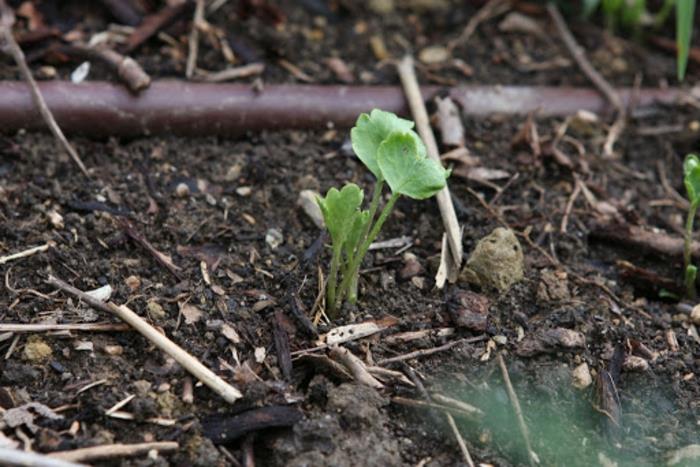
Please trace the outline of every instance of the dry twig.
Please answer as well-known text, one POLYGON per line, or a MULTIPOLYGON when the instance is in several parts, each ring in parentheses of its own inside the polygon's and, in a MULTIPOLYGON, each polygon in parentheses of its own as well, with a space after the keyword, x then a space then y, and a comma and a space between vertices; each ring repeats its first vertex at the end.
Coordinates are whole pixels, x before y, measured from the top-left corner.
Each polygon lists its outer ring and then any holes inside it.
MULTIPOLYGON (((398 63, 397 68, 418 132, 425 144, 429 157, 441 164, 440 154, 435 137, 430 126, 430 122, 416 76, 412 56, 407 56, 398 63)), ((453 264, 453 269, 447 273, 447 277, 450 282, 456 281, 462 261, 462 248, 461 231, 449 190, 447 184, 437 195, 437 200, 446 233, 453 264)))
POLYGON ((186 78, 191 79, 194 73, 198 57, 199 39, 199 29, 204 20, 204 12, 205 0, 196 0, 196 4, 192 26, 188 41, 189 49, 186 66, 186 78))
POLYGON ((465 27, 458 37, 449 42, 447 45, 448 50, 452 51, 457 47, 465 45, 482 22, 500 15, 504 13, 510 9, 510 1, 506 0, 490 0, 475 14, 470 19, 465 27))
POLYGON ((48 108, 27 64, 22 50, 14 38, 12 31, 12 26, 14 23, 14 14, 10 8, 4 0, 0 0, 0 34, 4 39, 5 45, 4 49, 13 57, 23 76, 30 88, 33 100, 43 119, 49 127, 54 136, 80 169, 85 176, 89 178, 89 174, 79 155, 73 147, 68 141, 54 118, 52 113, 48 108))
POLYGON ((626 120, 626 109, 620 96, 601 74, 593 67, 586 57, 583 49, 577 42, 560 13, 557 7, 554 3, 550 2, 547 5, 547 9, 566 47, 583 73, 605 97, 608 101, 615 109, 617 113, 615 121, 611 127, 606 138, 603 149, 603 155, 609 158, 613 157, 613 146, 625 128, 626 120))
POLYGON ((92 461, 100 459, 118 458, 135 456, 147 453, 152 450, 164 452, 177 450, 179 446, 177 442, 169 441, 163 441, 161 442, 155 442, 132 444, 115 444, 103 445, 65 451, 52 452, 47 456, 56 459, 73 462, 92 461))
POLYGON ((58 459, 54 459, 42 454, 29 451, 23 451, 15 449, 3 447, 0 447, 0 458, 4 465, 28 467, 88 467, 84 464, 79 464, 58 459))
POLYGON ((43 245, 38 246, 27 249, 20 252, 0 257, 0 265, 7 263, 7 262, 31 256, 37 253, 44 252, 48 250, 51 247, 55 245, 55 243, 50 241, 43 245))
POLYGON ((331 350, 330 357, 333 359, 341 363, 350 371, 353 376, 359 383, 378 389, 382 388, 385 386, 371 375, 363 362, 348 350, 342 347, 335 347, 331 350))
POLYGON ((487 334, 475 337, 456 340, 434 348, 417 350, 409 353, 381 360, 377 364, 382 366, 391 363, 408 360, 429 355, 447 350, 459 344, 479 342, 488 339, 487 334))
POLYGON ((185 369, 229 403, 232 403, 243 396, 239 391, 214 373, 197 359, 159 332, 125 305, 118 306, 110 302, 105 303, 98 300, 80 290, 53 276, 49 276, 47 283, 56 287, 80 299, 95 309, 107 312, 115 315, 130 325, 155 345, 171 357, 185 369))
POLYGON ((131 329, 128 325, 113 323, 79 323, 57 324, 48 323, 24 324, 0 323, 0 332, 42 332, 65 331, 109 332, 120 331, 127 331, 131 329))
POLYGON ((502 356, 499 353, 498 357, 498 361, 506 387, 508 395, 514 410, 522 436, 524 440, 527 451, 527 455, 530 466, 534 466, 536 462, 536 455, 532 449, 527 426, 525 422, 520 404, 510 379, 509 374, 502 356))

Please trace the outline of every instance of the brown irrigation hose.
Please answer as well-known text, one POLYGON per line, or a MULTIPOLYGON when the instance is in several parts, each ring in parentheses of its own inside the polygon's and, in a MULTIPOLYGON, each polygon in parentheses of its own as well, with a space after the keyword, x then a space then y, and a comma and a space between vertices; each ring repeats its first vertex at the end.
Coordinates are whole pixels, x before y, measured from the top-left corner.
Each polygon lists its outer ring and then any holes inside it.
MULTIPOLYGON (((72 83, 59 81, 41 82, 39 88, 63 131, 91 136, 133 136, 153 134, 196 135, 232 135, 258 130, 325 128, 330 124, 340 127, 350 127, 361 112, 379 108, 405 115, 408 111, 402 89, 392 86, 274 85, 267 85, 259 92, 247 84, 216 84, 175 81, 157 81, 136 97, 119 85, 103 82, 72 83)), ((607 110, 605 100, 593 89, 557 87, 463 86, 444 90, 437 87, 425 87, 421 89, 426 98, 445 91, 461 105, 466 115, 475 116, 498 114, 526 114, 535 110, 541 116, 568 115, 582 109, 600 113, 607 110)), ((33 130, 44 129, 44 124, 34 106, 27 85, 22 82, 1 81, 0 86, 0 132, 13 132, 23 128, 33 130)), ((635 92, 635 106, 647 106, 656 102, 673 103, 681 97, 682 91, 675 89, 642 89, 635 92)), ((624 89, 619 91, 625 102, 629 101, 630 91, 624 89)))

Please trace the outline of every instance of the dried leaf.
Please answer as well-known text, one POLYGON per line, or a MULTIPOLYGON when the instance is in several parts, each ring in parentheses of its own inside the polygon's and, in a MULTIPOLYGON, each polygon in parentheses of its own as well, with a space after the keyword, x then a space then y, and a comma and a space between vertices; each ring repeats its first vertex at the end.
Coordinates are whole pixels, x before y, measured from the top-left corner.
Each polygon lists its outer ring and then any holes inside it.
POLYGON ((186 324, 193 324, 199 321, 203 316, 204 312, 194 305, 187 303, 181 303, 180 306, 180 312, 184 318, 186 324))

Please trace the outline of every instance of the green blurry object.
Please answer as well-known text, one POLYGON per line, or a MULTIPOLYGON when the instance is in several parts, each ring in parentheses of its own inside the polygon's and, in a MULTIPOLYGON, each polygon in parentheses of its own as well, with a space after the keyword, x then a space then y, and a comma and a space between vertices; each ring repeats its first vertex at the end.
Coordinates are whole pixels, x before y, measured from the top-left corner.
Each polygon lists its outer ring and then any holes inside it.
POLYGON ((677 0, 676 9, 676 32, 677 54, 677 71, 679 80, 683 80, 685 75, 690 48, 693 29, 695 6, 695 0, 677 0))
POLYGON ((689 206, 687 215, 684 239, 684 281, 688 298, 692 300, 696 299, 696 289, 695 285, 697 277, 697 267, 692 264, 692 237, 695 215, 700 204, 700 158, 694 154, 688 154, 685 159, 683 166, 684 176, 684 183, 690 205, 689 206))

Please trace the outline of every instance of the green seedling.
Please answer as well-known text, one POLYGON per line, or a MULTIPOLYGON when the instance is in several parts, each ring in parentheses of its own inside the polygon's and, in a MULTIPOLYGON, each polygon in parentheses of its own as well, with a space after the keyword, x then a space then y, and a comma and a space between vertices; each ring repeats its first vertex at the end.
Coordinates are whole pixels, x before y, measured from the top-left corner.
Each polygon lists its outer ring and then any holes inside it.
POLYGON ((700 205, 700 160, 696 154, 688 154, 684 162, 684 182, 690 204, 687 215, 684 239, 684 276, 686 289, 688 298, 695 300, 696 292, 695 285, 698 271, 696 266, 692 264, 692 237, 695 215, 697 210, 700 205))
POLYGON ((375 240, 399 197, 403 195, 413 199, 422 200, 433 196, 444 187, 449 173, 439 163, 428 158, 424 144, 413 130, 413 122, 399 118, 394 114, 376 109, 369 114, 361 114, 351 132, 352 145, 354 152, 376 179, 369 209, 362 210, 363 192, 356 184, 348 183, 340 191, 332 188, 318 201, 332 242, 332 257, 326 288, 326 303, 330 316, 334 317, 344 300, 354 304, 357 300, 357 290, 359 269, 371 243, 375 240), (377 217, 385 184, 390 187, 391 196, 377 217), (343 279, 338 281, 339 274, 343 279))

